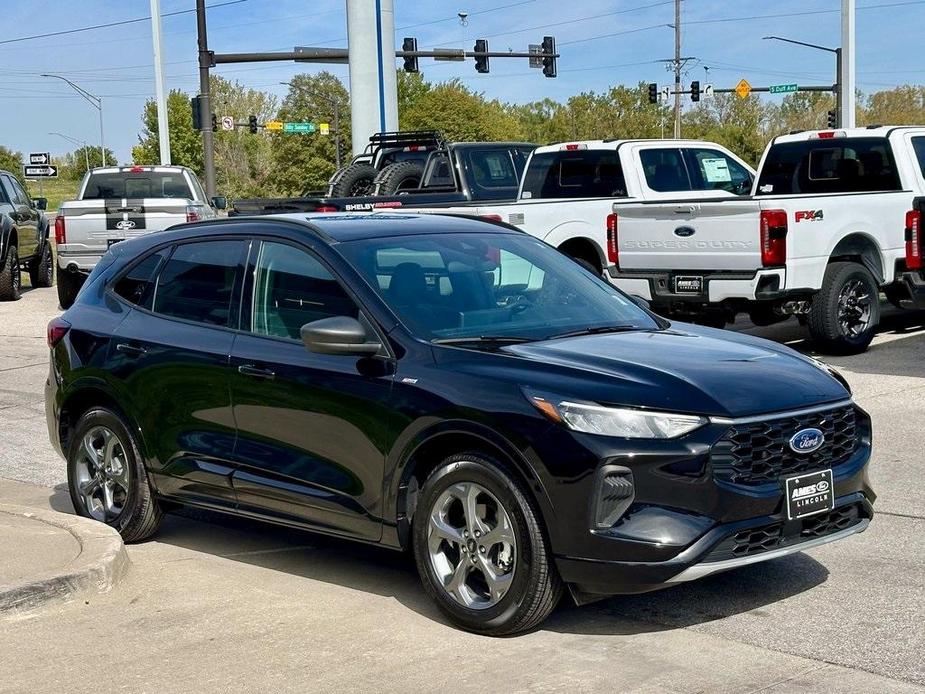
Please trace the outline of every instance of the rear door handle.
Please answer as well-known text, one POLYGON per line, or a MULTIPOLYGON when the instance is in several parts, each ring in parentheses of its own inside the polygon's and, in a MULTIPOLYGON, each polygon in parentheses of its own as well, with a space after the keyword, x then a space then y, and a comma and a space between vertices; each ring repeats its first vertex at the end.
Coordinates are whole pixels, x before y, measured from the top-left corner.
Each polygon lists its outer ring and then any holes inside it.
POLYGON ((129 356, 136 357, 146 354, 147 350, 143 347, 126 343, 118 343, 116 346, 116 350, 129 356))
POLYGON ((240 365, 238 368, 239 373, 246 376, 270 380, 275 378, 276 374, 273 370, 259 368, 252 365, 240 365))

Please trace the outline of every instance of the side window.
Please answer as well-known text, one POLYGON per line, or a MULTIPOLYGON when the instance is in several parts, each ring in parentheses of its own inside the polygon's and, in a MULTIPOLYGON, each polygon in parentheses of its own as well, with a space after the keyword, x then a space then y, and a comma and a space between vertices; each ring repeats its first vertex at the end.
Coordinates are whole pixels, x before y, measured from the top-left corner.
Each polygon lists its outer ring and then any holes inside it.
POLYGON ((742 194, 747 194, 750 190, 752 178, 749 172, 737 162, 720 151, 704 149, 686 150, 693 180, 693 187, 697 190, 723 190, 731 193, 742 194))
POLYGON ((7 175, 2 175, 3 187, 10 202, 15 205, 26 204, 25 200, 19 196, 18 186, 14 185, 13 178, 7 175))
POLYGON ((468 162, 474 184, 482 188, 493 188, 516 187, 520 181, 513 163, 510 152, 506 149, 492 150, 474 151, 467 153, 468 162))
POLYGON ((336 316, 359 317, 359 310, 354 302, 328 270, 313 256, 307 252, 285 244, 263 241, 257 258, 253 296, 252 331, 257 334, 300 340, 300 327, 313 321, 336 316))
POLYGON ((151 308, 155 292, 157 272, 169 254, 169 248, 149 255, 131 268, 114 282, 112 288, 115 293, 130 303, 147 309, 151 308))
POLYGON ((913 137, 911 141, 915 155, 923 177, 925 179, 925 137, 913 137))
POLYGON ((242 265, 245 245, 245 241, 223 240, 197 242, 179 245, 165 265, 158 278, 153 306, 153 310, 161 315, 226 327, 233 324, 232 300, 236 285, 243 275, 242 265))
POLYGON ((649 188, 658 192, 676 192, 692 190, 688 174, 679 149, 672 148, 670 149, 645 149, 640 151, 640 158, 647 183, 649 188))
POLYGON ((454 177, 450 162, 446 154, 434 154, 428 161, 422 186, 423 188, 434 187, 451 187, 455 185, 454 177))
POLYGON ((15 195, 20 204, 26 205, 31 207, 32 205, 31 200, 29 196, 16 179, 11 177, 10 180, 15 192, 15 195))

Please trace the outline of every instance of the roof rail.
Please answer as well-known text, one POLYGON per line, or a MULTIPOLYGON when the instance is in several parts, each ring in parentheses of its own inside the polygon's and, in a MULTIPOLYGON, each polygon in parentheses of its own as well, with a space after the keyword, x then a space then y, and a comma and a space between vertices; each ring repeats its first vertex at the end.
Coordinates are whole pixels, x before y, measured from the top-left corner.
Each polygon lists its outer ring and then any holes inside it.
POLYGON ((375 147, 396 146, 411 146, 442 147, 444 143, 444 139, 441 133, 437 131, 393 131, 376 133, 370 136, 369 141, 370 145, 375 147))

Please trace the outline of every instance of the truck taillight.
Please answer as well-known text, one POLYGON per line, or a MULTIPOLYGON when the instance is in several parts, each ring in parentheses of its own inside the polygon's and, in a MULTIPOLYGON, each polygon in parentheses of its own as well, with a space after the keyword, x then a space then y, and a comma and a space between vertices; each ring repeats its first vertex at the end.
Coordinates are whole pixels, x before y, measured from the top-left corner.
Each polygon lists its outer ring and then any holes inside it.
POLYGON ((911 270, 919 270, 923 268, 922 213, 918 210, 911 210, 906 213, 905 244, 905 256, 907 268, 911 270))
POLYGON ((338 212, 338 208, 334 206, 326 205, 322 205, 313 210, 318 213, 327 213, 338 212))
POLYGON ((607 251, 608 261, 615 265, 619 265, 618 227, 618 217, 616 213, 612 213, 607 216, 606 224, 607 232, 607 251))
POLYGON ((786 259, 787 213, 783 210, 762 210, 760 216, 760 233, 761 261, 763 266, 770 266, 785 265, 786 259))
POLYGON ((56 245, 66 244, 66 234, 65 219, 63 215, 56 215, 54 224, 55 236, 55 241, 56 245))
POLYGON ((55 317, 48 323, 46 333, 47 343, 50 348, 55 347, 67 333, 71 327, 70 323, 59 317, 55 317))
POLYGON ((188 206, 186 212, 186 222, 196 222, 202 219, 201 211, 197 208, 192 206, 188 206))
POLYGON ((499 222, 503 222, 502 216, 497 214, 483 214, 479 216, 480 218, 493 221, 499 222))

